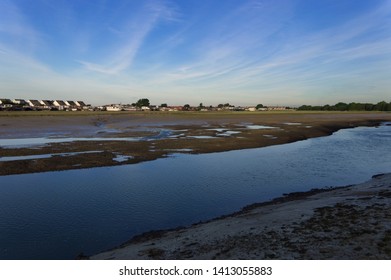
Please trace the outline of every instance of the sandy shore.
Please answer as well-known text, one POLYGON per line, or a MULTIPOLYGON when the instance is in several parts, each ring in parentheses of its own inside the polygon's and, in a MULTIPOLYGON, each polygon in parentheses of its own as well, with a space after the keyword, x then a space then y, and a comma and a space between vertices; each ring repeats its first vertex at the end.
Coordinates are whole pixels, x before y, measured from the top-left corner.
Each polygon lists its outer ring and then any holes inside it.
POLYGON ((0 171, 0 176, 5 175, 86 168, 137 163, 165 157, 173 153, 186 153, 197 154, 263 147, 288 143, 315 137, 327 136, 340 129, 361 126, 374 126, 384 121, 391 121, 391 114, 371 112, 367 113, 337 112, 328 113, 298 112, 269 113, 265 112, 236 112, 208 113, 198 112, 164 113, 160 112, 138 113, 99 114, 84 112, 80 114, 69 112, 58 114, 51 112, 29 112, 32 114, 0 114, 0 171), (22 139, 24 138, 63 139, 63 142, 23 147, 5 147, 2 141, 9 139, 22 139), (27 159, 11 159, 16 156, 35 156, 27 159), (126 138, 141 139, 136 141, 122 141, 126 138), (87 141, 75 141, 81 138, 87 139, 87 141), (41 159, 39 155, 50 155, 41 159), (1 160, 8 157, 7 161, 1 160))
POLYGON ((93 256, 90 259, 251 259, 391 259, 391 173, 374 176, 370 181, 361 184, 324 190, 315 190, 304 193, 296 193, 265 203, 248 206, 239 212, 204 223, 194 225, 190 227, 166 231, 155 231, 138 236, 116 249, 93 256))

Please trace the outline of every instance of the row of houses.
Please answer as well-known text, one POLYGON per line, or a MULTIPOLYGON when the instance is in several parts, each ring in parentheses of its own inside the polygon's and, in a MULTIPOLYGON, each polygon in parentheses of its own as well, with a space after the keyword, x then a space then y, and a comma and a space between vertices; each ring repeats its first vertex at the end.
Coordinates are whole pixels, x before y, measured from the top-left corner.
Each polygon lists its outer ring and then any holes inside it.
POLYGON ((0 98, 0 109, 11 110, 70 110, 74 111, 81 110, 87 110, 91 108, 91 106, 82 101, 74 101, 52 100, 40 100, 26 99, 28 100, 20 99, 12 99, 0 98))
POLYGON ((182 111, 183 106, 160 106, 154 105, 144 106, 138 107, 133 105, 127 104, 109 104, 111 105, 106 105, 97 107, 95 108, 96 110, 109 111, 182 111))
POLYGON ((249 106, 236 106, 228 104, 220 104, 217 106, 203 106, 202 103, 198 106, 191 106, 188 104, 181 106, 168 106, 166 103, 159 106, 153 105, 139 107, 135 104, 113 104, 95 107, 88 105, 82 101, 74 101, 52 100, 12 99, 0 98, 0 110, 66 110, 70 111, 85 110, 121 111, 170 111, 168 112, 177 111, 254 111, 288 110, 292 108, 280 106, 269 106, 257 105, 257 107, 249 106))
POLYGON ((212 106, 192 106, 188 105, 180 106, 158 106, 154 105, 138 107, 133 105, 117 104, 111 104, 109 105, 100 106, 95 108, 96 110, 109 111, 164 111, 168 112, 183 111, 199 111, 203 112, 212 111, 248 111, 252 112, 259 111, 273 111, 278 110, 278 111, 291 109, 292 108, 280 106, 263 106, 259 108, 251 106, 232 106, 234 105, 216 107, 212 106))

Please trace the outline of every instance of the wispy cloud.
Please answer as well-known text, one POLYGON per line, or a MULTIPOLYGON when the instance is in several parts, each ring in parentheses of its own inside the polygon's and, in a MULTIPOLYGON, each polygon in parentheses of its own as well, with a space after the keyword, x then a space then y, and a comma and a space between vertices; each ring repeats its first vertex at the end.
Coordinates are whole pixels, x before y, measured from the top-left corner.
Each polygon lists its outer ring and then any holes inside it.
POLYGON ((5 0, 0 2, 0 8, 1 12, 0 21, 0 41, 4 44, 8 45, 14 49, 21 50, 25 52, 31 52, 37 48, 40 45, 41 41, 39 32, 33 28, 24 15, 16 5, 9 1, 5 0))
MULTIPOLYGON (((271 32, 254 40, 247 41, 239 40, 247 35, 244 30, 244 34, 236 35, 238 39, 232 38, 232 42, 222 45, 211 43, 200 60, 193 64, 182 67, 170 75, 174 79, 182 79, 187 80, 197 78, 209 79, 215 77, 232 74, 232 79, 227 79, 226 83, 244 84, 253 83, 259 84, 267 78, 288 77, 292 80, 292 69, 299 74, 309 74, 307 68, 308 63, 322 67, 322 64, 341 64, 345 61, 379 55, 390 54, 391 50, 390 40, 391 33, 385 33, 379 42, 374 42, 366 37, 373 29, 377 30, 380 25, 389 23, 389 5, 381 7, 366 15, 353 19, 342 26, 338 26, 313 34, 297 34, 297 38, 290 38, 286 41, 280 40, 280 46, 276 47, 276 51, 267 56, 263 56, 262 52, 268 52, 269 43, 263 46, 264 40, 273 40, 267 37, 272 35, 281 27, 277 24, 271 32)), ((226 39, 231 37, 232 33, 225 35, 226 39)), ((257 23, 249 22, 250 26, 257 23)))
POLYGON ((323 94, 328 97, 342 89, 350 86, 356 88, 356 94, 362 94, 364 88, 372 88, 376 84, 376 95, 391 85, 390 79, 383 78, 391 72, 391 0, 378 1, 381 5, 367 4, 348 16, 341 13, 336 21, 327 18, 325 22, 312 26, 313 17, 304 22, 297 8, 307 6, 302 0, 282 0, 270 1, 253 0, 239 1, 200 1, 153 0, 143 1, 117 1, 115 5, 106 0, 81 2, 62 1, 59 5, 49 1, 37 1, 37 9, 31 9, 22 1, 1 0, 0 5, 0 69, 1 89, 16 88, 29 90, 34 88, 49 92, 51 87, 62 93, 68 90, 74 92, 101 92, 102 95, 115 92, 128 103, 126 92, 133 92, 157 98, 205 98, 209 100, 223 99, 227 101, 260 99, 275 100, 282 96, 287 100, 316 98, 323 94), (10 86, 10 80, 21 80, 22 76, 24 81, 10 86), (41 13, 46 8, 55 14, 41 13))
POLYGON ((120 26, 119 29, 110 29, 117 34, 119 40, 124 42, 115 49, 110 50, 110 52, 115 54, 109 54, 104 63, 95 63, 84 61, 78 61, 89 70, 106 74, 118 74, 125 70, 131 66, 139 50, 146 38, 156 25, 162 20, 175 20, 177 16, 176 11, 163 3, 163 2, 158 1, 156 2, 148 2, 137 17, 127 22, 124 26, 120 26))

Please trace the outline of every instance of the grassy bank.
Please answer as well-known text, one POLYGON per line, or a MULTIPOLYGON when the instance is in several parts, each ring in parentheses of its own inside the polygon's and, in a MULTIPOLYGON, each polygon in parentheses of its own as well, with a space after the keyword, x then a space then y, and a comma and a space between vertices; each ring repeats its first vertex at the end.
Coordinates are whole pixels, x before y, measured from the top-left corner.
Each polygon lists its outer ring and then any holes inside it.
POLYGON ((282 115, 311 115, 315 114, 319 115, 360 114, 358 115, 383 114, 391 114, 390 112, 373 111, 369 112, 365 111, 296 111, 288 110, 286 111, 259 111, 255 112, 243 111, 212 111, 208 112, 192 111, 163 112, 161 111, 121 111, 117 112, 103 111, 0 111, 0 117, 11 117, 48 116, 52 117, 59 116, 67 116, 71 117, 76 116, 127 116, 125 115, 134 116, 138 115, 143 116, 149 115, 152 116, 162 116, 166 115, 175 116, 182 116, 195 117, 200 116, 204 117, 206 116, 210 117, 217 116, 242 116, 282 115))

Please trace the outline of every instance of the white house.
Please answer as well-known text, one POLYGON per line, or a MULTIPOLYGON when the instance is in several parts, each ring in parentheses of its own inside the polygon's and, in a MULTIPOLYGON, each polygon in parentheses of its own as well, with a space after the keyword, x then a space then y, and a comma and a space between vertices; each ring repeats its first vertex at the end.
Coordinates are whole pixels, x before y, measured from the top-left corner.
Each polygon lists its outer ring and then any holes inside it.
POLYGON ((37 100, 27 100, 27 103, 30 107, 39 108, 44 106, 37 100))
POLYGON ((75 103, 78 107, 83 109, 89 107, 84 103, 86 102, 80 101, 76 101, 75 103))
POLYGON ((46 109, 52 109, 54 107, 53 102, 54 101, 48 100, 41 100, 40 102, 42 106, 46 109))
POLYGON ((13 102, 9 99, 0 99, 0 104, 2 108, 12 108, 13 106, 13 102))
POLYGON ((122 110, 122 106, 117 104, 111 104, 113 105, 106 106, 106 110, 109 111, 120 111, 122 110))
POLYGON ((69 106, 63 101, 61 100, 54 100, 53 103, 54 106, 58 108, 56 109, 63 110, 69 106))
POLYGON ((21 105, 25 105, 28 103, 23 99, 14 99, 11 101, 15 104, 21 105))
POLYGON ((123 106, 122 110, 123 109, 125 111, 136 111, 139 109, 137 107, 133 106, 123 106))

